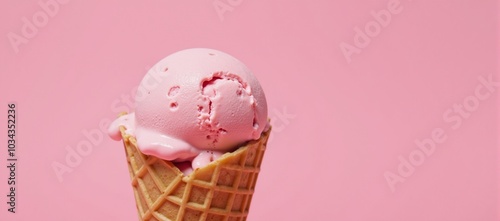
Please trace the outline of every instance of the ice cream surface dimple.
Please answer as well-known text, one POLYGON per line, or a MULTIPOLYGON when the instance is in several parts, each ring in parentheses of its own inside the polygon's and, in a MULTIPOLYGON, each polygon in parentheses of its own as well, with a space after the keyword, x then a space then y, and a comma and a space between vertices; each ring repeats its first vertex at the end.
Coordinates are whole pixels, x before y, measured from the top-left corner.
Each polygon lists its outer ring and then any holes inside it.
POLYGON ((152 155, 162 159, 179 162, 191 161, 193 169, 200 168, 216 159, 224 153, 233 150, 247 141, 258 139, 267 125, 267 103, 262 89, 256 78, 244 64, 235 58, 225 53, 211 49, 196 48, 177 52, 159 61, 146 75, 139 86, 139 90, 136 96, 136 107, 135 112, 122 116, 113 122, 109 129, 110 136, 115 139, 120 139, 119 132, 119 126, 127 127, 127 132, 136 137, 139 149, 145 154, 152 155))

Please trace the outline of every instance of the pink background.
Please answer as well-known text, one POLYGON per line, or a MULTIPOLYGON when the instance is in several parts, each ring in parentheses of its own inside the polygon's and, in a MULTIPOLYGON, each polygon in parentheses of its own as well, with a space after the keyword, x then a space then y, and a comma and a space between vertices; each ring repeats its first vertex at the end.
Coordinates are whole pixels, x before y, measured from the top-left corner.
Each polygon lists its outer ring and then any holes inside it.
POLYGON ((258 77, 266 92, 274 129, 251 208, 249 220, 365 220, 488 221, 499 220, 498 86, 489 91, 477 79, 492 76, 494 81, 500 81, 498 69, 498 3, 494 1, 425 1, 395 0, 347 1, 289 1, 212 0, 194 1, 152 0, 139 4, 123 1, 62 1, 44 24, 43 9, 39 4, 55 0, 32 0, 28 1, 0 1, 0 113, 0 150, 0 220, 138 220, 121 143, 100 135, 99 122, 113 119, 119 111, 127 111, 125 102, 148 69, 162 58, 178 50, 195 47, 207 47, 227 52, 245 62, 258 77), (6 156, 6 109, 9 101, 17 101, 18 135, 18 193, 16 214, 7 213, 6 156), (65 160, 68 152, 88 142, 85 131, 95 134, 91 151, 59 178, 52 166, 55 162, 68 165, 65 160), (19 46, 11 44, 8 37, 11 32, 22 37, 23 17, 31 21, 34 15, 39 19, 37 32, 19 46), (429 156, 421 155, 415 141, 430 138, 436 127, 447 137, 429 156), (367 23, 373 36, 354 54, 345 57, 340 47, 344 43, 355 46, 356 27, 364 30, 367 23), (401 157, 406 163, 412 155, 418 164, 411 175, 397 172, 401 157), (395 11, 383 28, 370 12, 390 11, 395 11), (402 176, 392 191, 384 175, 387 171, 402 176), (467 119, 449 110, 468 101, 467 119), (481 93, 491 95, 483 100, 474 99, 476 87, 483 87, 481 93), (230 10, 218 15, 214 1, 230 10))

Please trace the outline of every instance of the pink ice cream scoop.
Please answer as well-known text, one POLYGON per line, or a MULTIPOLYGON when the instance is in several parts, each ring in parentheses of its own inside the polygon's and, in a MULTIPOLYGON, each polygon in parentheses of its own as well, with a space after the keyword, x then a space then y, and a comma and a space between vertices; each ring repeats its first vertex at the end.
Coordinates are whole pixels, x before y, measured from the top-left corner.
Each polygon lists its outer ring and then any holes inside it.
MULTIPOLYGON (((135 113, 122 116, 113 122, 109 129, 109 135, 116 140, 120 139, 119 127, 123 125, 127 128, 127 133, 135 136, 139 148, 143 153, 174 162, 191 162, 193 169, 202 167, 216 159, 224 153, 233 150, 240 145, 250 140, 258 139, 267 126, 267 105, 265 96, 259 82, 247 67, 237 59, 225 53, 216 50, 196 48, 177 52, 163 59, 150 69, 140 84, 136 97, 136 106, 135 113)), ((183 171, 190 171, 191 168, 187 168, 183 171)))

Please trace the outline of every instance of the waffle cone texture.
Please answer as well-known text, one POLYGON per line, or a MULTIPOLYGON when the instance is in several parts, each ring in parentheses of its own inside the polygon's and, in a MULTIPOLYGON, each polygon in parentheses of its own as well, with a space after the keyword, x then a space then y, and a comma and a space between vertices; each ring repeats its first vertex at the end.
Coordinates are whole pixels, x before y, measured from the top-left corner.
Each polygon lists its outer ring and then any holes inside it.
POLYGON ((242 221, 246 220, 266 146, 270 131, 264 132, 258 140, 251 141, 234 151, 223 155, 218 159, 204 167, 198 169, 188 176, 184 175, 177 167, 170 162, 153 156, 142 154, 138 149, 135 137, 125 134, 125 127, 120 127, 126 153, 129 170, 139 216, 139 220, 148 221, 160 220, 165 221, 242 221))

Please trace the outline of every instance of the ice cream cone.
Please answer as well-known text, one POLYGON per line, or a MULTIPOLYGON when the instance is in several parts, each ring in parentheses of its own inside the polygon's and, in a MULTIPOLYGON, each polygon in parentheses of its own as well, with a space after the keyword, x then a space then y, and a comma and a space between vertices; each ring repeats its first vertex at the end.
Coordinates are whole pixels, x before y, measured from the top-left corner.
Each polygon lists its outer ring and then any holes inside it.
POLYGON ((124 143, 132 185, 138 210, 139 220, 168 220, 172 221, 189 220, 194 220, 198 221, 207 220, 241 221, 246 220, 266 146, 267 141, 270 133, 270 129, 262 134, 258 140, 251 141, 233 152, 227 153, 208 165, 196 170, 190 175, 186 176, 175 166, 171 162, 152 156, 142 154, 137 147, 135 138, 125 133, 123 125, 120 129, 124 143))

